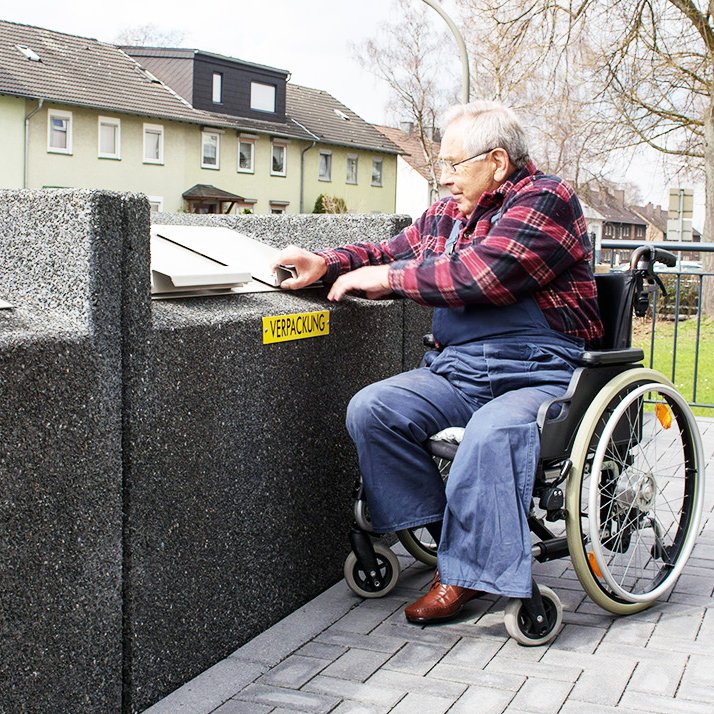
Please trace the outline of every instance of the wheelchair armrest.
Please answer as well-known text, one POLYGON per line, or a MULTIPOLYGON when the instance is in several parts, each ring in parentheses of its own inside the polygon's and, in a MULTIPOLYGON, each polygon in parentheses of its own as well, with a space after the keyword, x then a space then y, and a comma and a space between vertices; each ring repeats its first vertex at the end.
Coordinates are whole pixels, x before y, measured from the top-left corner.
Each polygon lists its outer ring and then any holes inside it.
POLYGON ((628 364, 640 362, 644 359, 644 353, 642 349, 636 348, 621 349, 597 351, 586 351, 582 354, 581 359, 582 364, 591 367, 620 364, 628 364))

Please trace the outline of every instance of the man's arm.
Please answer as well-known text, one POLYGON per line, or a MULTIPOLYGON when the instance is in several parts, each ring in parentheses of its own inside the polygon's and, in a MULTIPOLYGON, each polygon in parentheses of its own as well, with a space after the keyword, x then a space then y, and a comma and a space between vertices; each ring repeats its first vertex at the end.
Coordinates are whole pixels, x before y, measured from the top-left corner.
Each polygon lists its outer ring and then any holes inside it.
POLYGON ((518 196, 486 236, 472 245, 448 255, 440 255, 422 262, 406 261, 393 263, 389 273, 389 284, 393 291, 424 305, 444 307, 458 307, 469 304, 510 304, 548 284, 574 264, 587 257, 587 248, 582 239, 586 227, 577 200, 568 187, 554 179, 544 179, 535 182, 518 196))

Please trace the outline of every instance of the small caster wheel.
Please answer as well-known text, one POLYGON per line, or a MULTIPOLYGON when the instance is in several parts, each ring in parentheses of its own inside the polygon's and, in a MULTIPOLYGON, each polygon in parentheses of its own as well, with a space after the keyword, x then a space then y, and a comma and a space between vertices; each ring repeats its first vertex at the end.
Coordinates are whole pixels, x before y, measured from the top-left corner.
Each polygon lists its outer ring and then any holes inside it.
POLYGON ((353 551, 349 553, 344 565, 344 577, 350 589, 358 595, 365 598, 377 598, 386 596, 397 584, 400 572, 400 565, 398 559, 390 549, 381 543, 376 543, 374 545, 375 557, 379 568, 378 577, 379 584, 375 585, 360 566, 353 551))
POLYGON ((562 603, 556 593, 546 586, 539 587, 548 623, 548 630, 544 635, 539 634, 520 599, 512 599, 507 603, 504 613, 504 622, 509 635, 522 645, 527 646, 536 646, 548 643, 556 637, 562 625, 563 617, 562 603))

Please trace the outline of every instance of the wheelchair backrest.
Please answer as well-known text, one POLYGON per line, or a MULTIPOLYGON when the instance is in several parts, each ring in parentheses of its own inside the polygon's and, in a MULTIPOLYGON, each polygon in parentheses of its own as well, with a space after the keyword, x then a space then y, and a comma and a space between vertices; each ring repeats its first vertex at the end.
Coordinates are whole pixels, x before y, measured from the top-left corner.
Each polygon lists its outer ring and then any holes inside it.
POLYGON ((625 273, 604 273, 595 275, 600 313, 604 328, 600 349, 622 349, 631 347, 631 332, 633 308, 633 299, 635 288, 635 278, 631 272, 625 273))

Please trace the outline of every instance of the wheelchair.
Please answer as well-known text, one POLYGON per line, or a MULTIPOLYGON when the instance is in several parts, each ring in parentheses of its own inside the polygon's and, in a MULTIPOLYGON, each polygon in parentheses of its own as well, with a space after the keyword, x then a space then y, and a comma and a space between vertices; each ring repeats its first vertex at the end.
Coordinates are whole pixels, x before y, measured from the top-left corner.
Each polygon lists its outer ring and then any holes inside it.
MULTIPOLYGON (((632 315, 645 316, 656 284, 665 289, 654 270, 655 261, 673 267, 677 260, 671 252, 644 245, 633 251, 628 272, 596 274, 599 305, 604 326, 603 347, 597 351, 585 351, 564 395, 541 404, 537 417, 541 449, 528 521, 532 538, 532 557, 539 563, 569 556, 584 591, 599 606, 616 615, 633 614, 650 606, 672 588, 684 568, 698 533, 704 498, 705 461, 701 439, 691 407, 664 375, 643 366, 644 351, 631 347, 632 315)), ((372 598, 386 596, 397 584, 401 565, 389 546, 373 539, 366 500, 358 483, 354 508, 355 523, 350 534, 352 550, 344 564, 344 576, 350 588, 361 597, 372 598)), ((503 618, 508 634, 522 645, 540 645, 554 640, 562 624, 563 607, 555 591, 533 582, 532 597, 507 601, 503 618)), ((452 427, 432 436, 426 445, 445 480, 465 429, 452 427)), ((436 566, 436 548, 425 528, 413 528, 396 533, 407 552, 426 565, 436 566)))

